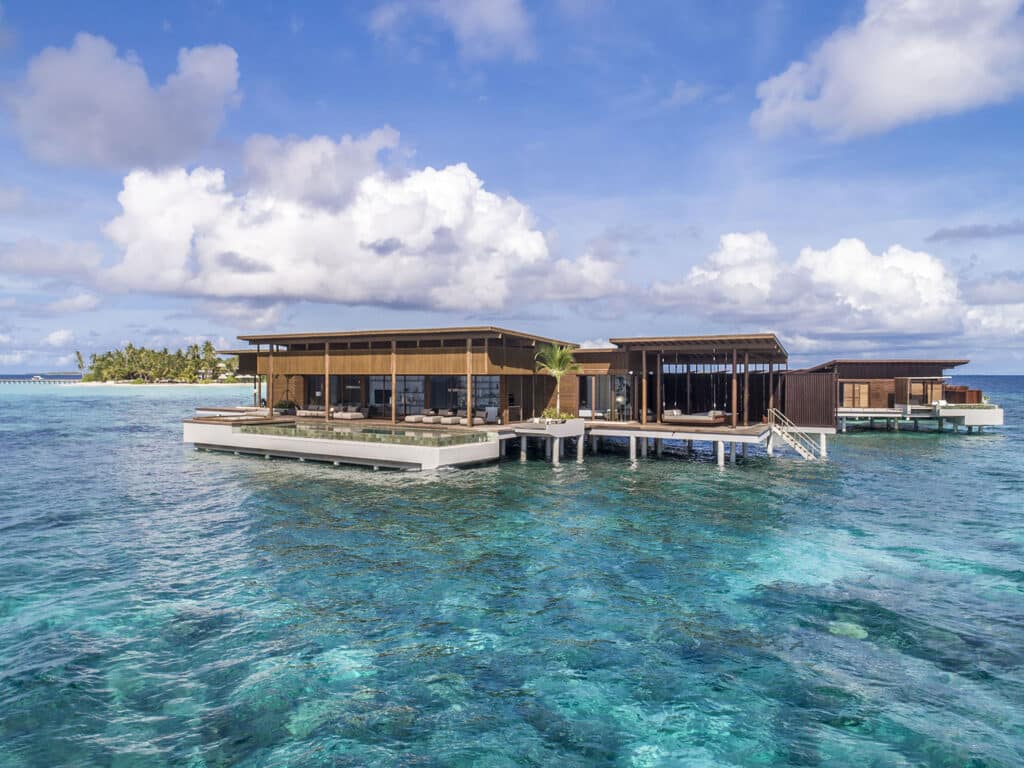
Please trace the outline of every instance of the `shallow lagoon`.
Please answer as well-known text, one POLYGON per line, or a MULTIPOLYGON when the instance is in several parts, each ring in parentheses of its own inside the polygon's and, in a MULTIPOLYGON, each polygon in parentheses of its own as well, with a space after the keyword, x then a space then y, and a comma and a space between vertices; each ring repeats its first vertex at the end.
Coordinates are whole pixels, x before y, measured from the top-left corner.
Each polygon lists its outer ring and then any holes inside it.
POLYGON ((837 437, 826 466, 758 457, 720 472, 707 457, 642 461, 634 470, 620 454, 555 467, 536 461, 433 474, 381 472, 194 452, 180 443, 180 421, 197 405, 245 403, 245 387, 100 387, 16 385, 1 386, 0 566, 0 766, 541 765, 689 766, 856 765, 1012 766, 1024 763, 1024 397, 1024 378, 968 379, 1006 406, 1008 427, 984 436, 865 433, 837 437))

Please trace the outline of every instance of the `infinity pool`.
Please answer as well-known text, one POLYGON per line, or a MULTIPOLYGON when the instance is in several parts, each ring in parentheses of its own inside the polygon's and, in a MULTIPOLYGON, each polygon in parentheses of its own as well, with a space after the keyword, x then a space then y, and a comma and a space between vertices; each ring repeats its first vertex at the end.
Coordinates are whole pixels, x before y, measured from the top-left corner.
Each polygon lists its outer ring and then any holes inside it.
POLYGON ((398 426, 381 426, 375 425, 357 426, 311 423, 298 423, 287 425, 243 425, 236 428, 239 432, 251 434, 271 435, 393 444, 441 447, 486 442, 491 437, 485 432, 467 430, 463 431, 457 430, 452 431, 398 426))

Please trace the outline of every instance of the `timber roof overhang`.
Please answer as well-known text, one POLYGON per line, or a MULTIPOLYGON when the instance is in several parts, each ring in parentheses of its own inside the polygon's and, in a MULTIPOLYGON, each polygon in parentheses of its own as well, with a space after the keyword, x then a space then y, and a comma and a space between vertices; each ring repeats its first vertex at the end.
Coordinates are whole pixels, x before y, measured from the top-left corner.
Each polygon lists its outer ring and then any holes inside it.
POLYGON ((957 367, 969 363, 969 359, 931 359, 917 358, 915 359, 837 359, 804 369, 804 372, 827 372, 834 371, 843 366, 866 366, 873 365, 884 366, 888 365, 897 366, 915 365, 940 367, 945 370, 957 367))
POLYGON ((251 345, 260 344, 292 344, 336 342, 410 340, 429 339, 482 338, 496 339, 511 338, 524 340, 533 343, 552 343, 575 348, 576 344, 560 340, 494 326, 469 326, 434 328, 370 330, 247 335, 238 336, 239 340, 247 342, 251 345))
POLYGON ((640 351, 644 350, 674 354, 693 362, 706 363, 722 363, 731 361, 734 349, 741 361, 747 354, 751 363, 787 363, 788 353, 776 335, 771 333, 758 334, 644 337, 614 338, 608 341, 622 349, 629 351, 640 351))

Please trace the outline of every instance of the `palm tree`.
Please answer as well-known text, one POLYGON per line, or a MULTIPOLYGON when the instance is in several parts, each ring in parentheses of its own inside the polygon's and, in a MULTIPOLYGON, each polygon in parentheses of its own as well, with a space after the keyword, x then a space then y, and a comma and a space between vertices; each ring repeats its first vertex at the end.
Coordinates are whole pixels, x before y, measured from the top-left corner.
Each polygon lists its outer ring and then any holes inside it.
POLYGON ((78 370, 84 372, 85 366, 85 362, 81 352, 76 350, 74 354, 75 354, 75 359, 78 370))
POLYGON ((580 365, 575 361, 572 348, 553 343, 541 346, 535 356, 537 372, 549 375, 556 380, 556 411, 561 416, 560 399, 560 380, 565 374, 580 371, 580 365))

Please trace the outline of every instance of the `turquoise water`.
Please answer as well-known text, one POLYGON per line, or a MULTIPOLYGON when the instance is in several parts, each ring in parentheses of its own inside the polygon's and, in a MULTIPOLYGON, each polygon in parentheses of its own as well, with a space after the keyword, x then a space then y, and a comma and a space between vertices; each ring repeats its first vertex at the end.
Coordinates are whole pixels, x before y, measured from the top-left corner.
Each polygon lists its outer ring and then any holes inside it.
POLYGON ((1024 378, 969 379, 1007 407, 1007 428, 984 436, 862 433, 835 438, 827 466, 759 456, 719 472, 709 457, 641 461, 634 471, 620 453, 554 467, 538 461, 432 474, 382 472, 196 452, 180 443, 180 422, 196 405, 243 404, 249 389, 2 385, 0 432, 0 766, 836 766, 1020 766, 1024 760, 1024 378))

